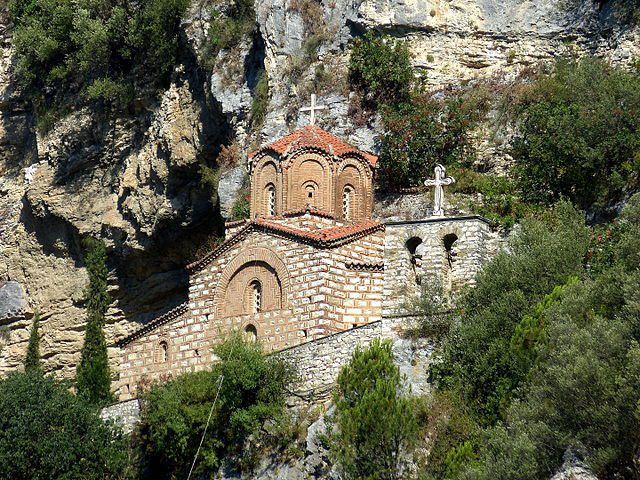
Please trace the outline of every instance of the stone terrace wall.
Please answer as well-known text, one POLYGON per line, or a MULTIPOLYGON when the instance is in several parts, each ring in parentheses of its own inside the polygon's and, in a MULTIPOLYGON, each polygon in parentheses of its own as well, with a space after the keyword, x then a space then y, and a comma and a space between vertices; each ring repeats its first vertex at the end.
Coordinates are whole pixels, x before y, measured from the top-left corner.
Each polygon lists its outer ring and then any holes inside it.
POLYGON ((393 341, 394 360, 400 366, 400 373, 406 378, 406 387, 416 394, 422 394, 429 391, 428 368, 435 345, 427 339, 404 339, 401 334, 406 320, 397 318, 385 318, 378 321, 293 347, 276 353, 297 366, 300 378, 296 385, 292 387, 289 393, 289 404, 294 405, 305 405, 322 403, 328 400, 342 366, 349 362, 357 346, 366 347, 374 338, 389 339, 393 341))
POLYGON ((112 421, 121 427, 124 433, 128 433, 132 432, 135 426, 140 422, 141 410, 140 400, 136 399, 132 400, 125 401, 103 408, 100 413, 100 416, 103 421, 112 421))

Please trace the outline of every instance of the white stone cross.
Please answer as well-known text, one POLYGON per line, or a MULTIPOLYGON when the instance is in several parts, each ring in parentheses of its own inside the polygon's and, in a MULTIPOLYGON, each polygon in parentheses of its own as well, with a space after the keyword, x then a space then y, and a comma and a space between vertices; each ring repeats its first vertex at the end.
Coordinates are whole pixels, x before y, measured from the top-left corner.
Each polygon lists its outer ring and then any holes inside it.
POLYGON ((444 190, 443 186, 455 183, 455 178, 446 176, 446 170, 444 166, 440 164, 436 164, 434 171, 435 171, 435 179, 427 179, 424 183, 425 186, 435 186, 434 199, 433 216, 438 216, 440 217, 444 216, 444 190))
POLYGON ((324 105, 316 105, 316 95, 311 93, 311 103, 310 107, 304 107, 300 108, 300 112, 310 112, 310 125, 315 125, 315 111, 320 110, 328 109, 328 107, 324 105))

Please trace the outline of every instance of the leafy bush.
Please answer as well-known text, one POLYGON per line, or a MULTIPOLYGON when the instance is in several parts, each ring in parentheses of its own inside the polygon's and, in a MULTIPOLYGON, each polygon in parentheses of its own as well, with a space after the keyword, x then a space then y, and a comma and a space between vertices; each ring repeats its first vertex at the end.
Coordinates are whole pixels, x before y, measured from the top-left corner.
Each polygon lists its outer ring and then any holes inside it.
POLYGON ((484 423, 494 423, 503 413, 515 388, 519 385, 526 373, 511 346, 511 337, 522 318, 556 286, 565 284, 571 276, 580 276, 583 272, 583 261, 589 245, 590 236, 581 214, 567 204, 561 204, 543 219, 531 219, 523 222, 521 230, 512 238, 509 252, 500 253, 477 277, 477 284, 460 303, 461 319, 443 345, 443 363, 433 368, 440 385, 460 390, 464 398, 476 407, 479 420, 484 423))
POLYGON ((471 200, 468 206, 472 211, 485 217, 494 223, 506 228, 510 228, 527 216, 531 215, 540 210, 538 206, 524 202, 521 195, 516 182, 509 177, 485 175, 467 167, 455 165, 447 171, 457 180, 450 188, 453 192, 469 194, 480 194, 480 198, 471 200))
POLYGON ((472 151, 471 141, 469 131, 476 118, 475 110, 456 97, 444 100, 437 100, 425 95, 417 95, 407 102, 385 109, 383 115, 384 131, 380 156, 380 167, 382 171, 382 181, 387 188, 393 189, 421 185, 427 177, 432 175, 436 163, 447 165, 467 162, 472 151))
POLYGON ((164 81, 175 63, 178 46, 178 32, 180 19, 188 5, 188 0, 143 0, 139 2, 121 2, 114 0, 95 2, 91 0, 10 0, 10 12, 16 25, 15 37, 17 73, 34 98, 42 96, 47 103, 65 104, 77 102, 82 98, 101 99, 116 106, 126 103, 139 88, 131 79, 132 74, 146 73, 148 82, 158 85, 164 81), (79 91, 86 91, 86 96, 74 95, 79 91))
POLYGON ((483 449, 483 478, 503 478, 536 479, 545 477, 560 466, 565 451, 570 450, 581 456, 600 478, 616 478, 633 469, 634 457, 640 442, 640 419, 636 413, 640 399, 640 348, 631 333, 629 324, 619 319, 605 318, 597 314, 593 299, 599 296, 594 281, 570 289, 566 299, 550 312, 548 324, 548 347, 543 350, 537 368, 533 369, 532 377, 522 390, 522 399, 514 403, 507 412, 505 425, 488 431, 486 443, 483 449), (523 467, 520 455, 514 456, 513 438, 528 446, 528 460, 523 467), (589 308, 575 308, 581 304, 589 308))
POLYGON ((350 80, 353 86, 363 94, 371 107, 375 107, 379 105, 393 105, 408 101, 414 80, 414 75, 410 60, 411 56, 407 46, 403 43, 388 36, 378 36, 369 30, 363 37, 356 38, 353 43, 350 60, 350 80))
POLYGON ((266 71, 262 70, 259 76, 253 92, 253 99, 251 107, 251 125, 253 129, 257 129, 263 124, 267 111, 269 99, 269 79, 266 71))
POLYGON ((111 426, 105 425, 99 417, 96 409, 70 393, 68 385, 59 383, 35 370, 25 373, 16 373, 0 381, 0 470, 0 480, 27 479, 40 480, 61 479, 79 479, 96 480, 132 478, 128 466, 128 446, 126 440, 111 426))
POLYGON ((599 207, 620 199, 624 188, 638 184, 640 167, 640 76, 608 65, 603 61, 592 57, 579 60, 558 62, 550 73, 540 75, 524 95, 515 113, 520 133, 515 139, 513 152, 523 196, 526 201, 544 204, 550 204, 563 197, 573 200, 582 208, 587 208, 596 203, 599 207))
POLYGON ((37 310, 34 315, 28 343, 27 353, 24 364, 25 370, 29 371, 33 370, 37 371, 41 369, 40 348, 40 335, 39 331, 40 321, 40 315, 37 310))
POLYGON ((255 27, 255 17, 254 4, 253 0, 234 0, 226 12, 217 11, 213 12, 209 25, 208 36, 209 40, 208 51, 208 55, 212 57, 216 56, 220 50, 229 49, 238 45, 244 36, 252 32, 255 27))
POLYGON ((278 358, 265 356, 259 344, 246 343, 239 335, 232 335, 222 343, 214 347, 214 351, 221 360, 213 366, 212 370, 185 374, 166 384, 153 387, 144 397, 146 401, 141 434, 149 468, 153 478, 184 478, 189 470, 206 424, 210 409, 216 397, 221 379, 223 379, 216 405, 194 472, 196 476, 210 475, 219 468, 223 459, 231 459, 244 468, 251 467, 251 439, 260 435, 260 429, 266 420, 277 418, 285 406, 285 389, 292 380, 293 372, 291 367, 278 358))
POLYGON ((375 338, 367 349, 357 348, 352 357, 351 362, 343 367, 338 377, 334 400, 336 407, 335 414, 329 418, 329 425, 335 425, 329 435, 330 452, 340 469, 344 479, 372 480, 376 479, 387 480, 403 478, 405 457, 403 456, 415 441, 417 427, 411 400, 400 395, 401 379, 398 366, 394 364, 390 341, 381 342, 375 338))
MULTIPOLYGON (((544 222, 533 220, 527 221, 513 243, 511 252, 497 257, 479 278, 478 286, 465 299, 462 320, 445 345, 444 362, 437 370, 441 387, 451 388, 438 395, 461 395, 455 407, 471 411, 476 421, 486 424, 484 431, 470 429, 453 450, 446 440, 437 436, 432 452, 452 451, 450 459, 456 459, 454 478, 495 479, 546 479, 560 466, 567 451, 580 458, 601 478, 633 478, 637 471, 636 456, 640 443, 638 407, 640 403, 640 321, 640 193, 631 198, 614 225, 607 226, 610 235, 597 234, 595 242, 604 252, 593 269, 593 262, 581 266, 580 255, 594 246, 594 238, 585 231, 582 219, 563 206, 544 222), (472 449, 460 446, 469 441, 472 449)), ((428 467, 435 473, 444 471, 441 453, 428 467)))

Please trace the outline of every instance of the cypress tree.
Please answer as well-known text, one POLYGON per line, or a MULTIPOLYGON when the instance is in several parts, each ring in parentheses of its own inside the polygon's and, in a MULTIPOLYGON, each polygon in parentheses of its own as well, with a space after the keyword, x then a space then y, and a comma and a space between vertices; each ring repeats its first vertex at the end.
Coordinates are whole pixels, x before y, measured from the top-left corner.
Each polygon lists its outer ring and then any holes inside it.
POLYGON ((40 342, 39 331, 40 315, 37 310, 34 315, 32 327, 28 344, 27 353, 24 365, 26 371, 38 371, 41 369, 40 360, 40 342))
POLYGON ((89 277, 89 282, 85 292, 85 297, 87 312, 87 319, 84 343, 81 354, 81 359, 77 369, 77 393, 96 405, 103 405, 113 400, 110 382, 110 372, 108 361, 106 342, 103 330, 106 312, 110 302, 110 298, 107 292, 107 281, 108 273, 106 248, 102 242, 93 238, 87 238, 84 242, 86 251, 85 263, 89 277))

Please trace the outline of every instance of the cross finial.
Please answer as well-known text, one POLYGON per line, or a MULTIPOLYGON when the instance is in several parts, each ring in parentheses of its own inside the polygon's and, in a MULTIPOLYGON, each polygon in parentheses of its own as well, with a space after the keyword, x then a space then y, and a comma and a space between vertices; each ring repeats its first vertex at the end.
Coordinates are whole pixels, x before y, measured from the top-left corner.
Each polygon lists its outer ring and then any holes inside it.
POLYGON ((434 198, 433 216, 437 216, 441 217, 444 216, 444 191, 443 186, 455 183, 455 178, 446 176, 446 170, 444 166, 440 164, 436 164, 434 171, 435 175, 435 179, 427 179, 424 183, 425 186, 435 186, 434 198))
POLYGON ((311 105, 308 107, 304 107, 300 108, 300 112, 310 112, 310 125, 315 125, 315 111, 320 110, 328 109, 328 107, 324 105, 316 105, 316 95, 311 93, 311 105))

